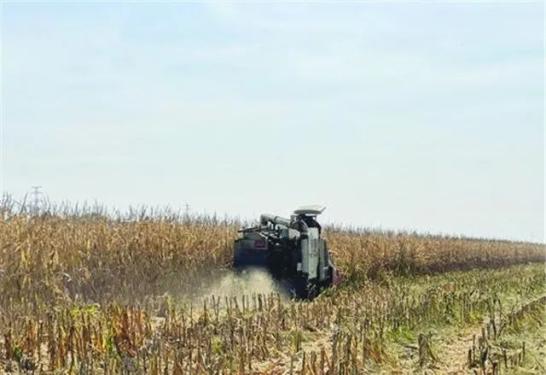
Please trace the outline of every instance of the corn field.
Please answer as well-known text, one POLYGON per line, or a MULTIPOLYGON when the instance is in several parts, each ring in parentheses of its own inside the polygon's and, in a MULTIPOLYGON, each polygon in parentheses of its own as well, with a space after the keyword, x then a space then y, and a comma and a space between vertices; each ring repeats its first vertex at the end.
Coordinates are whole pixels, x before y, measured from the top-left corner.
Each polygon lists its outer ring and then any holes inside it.
MULTIPOLYGON (((0 213, 0 370, 13 373, 126 374, 346 374, 407 370, 411 373, 449 361, 435 345, 437 338, 428 328, 481 326, 485 316, 494 322, 522 320, 517 314, 532 298, 539 299, 545 294, 544 245, 491 240, 334 228, 326 228, 326 236, 335 261, 345 280, 341 286, 327 291, 313 302, 295 302, 274 294, 256 293, 240 297, 209 295, 199 300, 190 298, 196 291, 203 290, 223 271, 230 268, 233 241, 241 224, 236 220, 181 215, 144 209, 117 216, 75 207, 63 207, 36 215, 15 211, 5 204, 0 213)), ((499 372, 499 366, 480 359, 486 347, 483 339, 462 356, 468 371, 499 372)))

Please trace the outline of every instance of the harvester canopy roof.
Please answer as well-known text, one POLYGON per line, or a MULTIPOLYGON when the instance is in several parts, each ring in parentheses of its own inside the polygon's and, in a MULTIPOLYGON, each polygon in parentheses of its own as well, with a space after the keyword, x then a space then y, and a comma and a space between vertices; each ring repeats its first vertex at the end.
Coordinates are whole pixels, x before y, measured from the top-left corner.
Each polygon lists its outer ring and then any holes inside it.
POLYGON ((295 210, 293 214, 300 215, 318 215, 322 213, 326 208, 325 206, 317 205, 309 205, 305 206, 302 206, 295 210))

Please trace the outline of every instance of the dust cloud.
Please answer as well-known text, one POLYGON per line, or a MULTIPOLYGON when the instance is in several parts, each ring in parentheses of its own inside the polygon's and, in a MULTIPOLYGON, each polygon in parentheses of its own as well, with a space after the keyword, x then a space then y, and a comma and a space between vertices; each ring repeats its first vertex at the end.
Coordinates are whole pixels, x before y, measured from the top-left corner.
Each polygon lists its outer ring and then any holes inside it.
POLYGON ((211 296, 220 297, 231 297, 240 298, 253 295, 262 294, 268 295, 277 293, 287 298, 286 294, 269 273, 259 269, 251 269, 240 272, 228 271, 206 288, 202 290, 198 299, 203 299, 211 296))

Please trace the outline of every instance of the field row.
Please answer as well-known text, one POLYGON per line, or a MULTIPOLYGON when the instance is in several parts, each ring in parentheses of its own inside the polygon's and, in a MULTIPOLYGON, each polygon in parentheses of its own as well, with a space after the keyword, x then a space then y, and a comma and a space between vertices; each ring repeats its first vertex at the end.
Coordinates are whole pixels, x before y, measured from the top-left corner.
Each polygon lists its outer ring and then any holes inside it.
POLYGON ((1 322, 6 329, 1 356, 5 369, 37 369, 43 372, 65 369, 72 372, 91 371, 108 374, 124 372, 157 374, 164 373, 182 374, 191 373, 257 373, 280 374, 286 372, 318 374, 327 372, 345 374, 383 369, 434 368, 451 361, 435 349, 435 331, 480 325, 493 309, 503 306, 503 311, 507 312, 545 294, 546 278, 541 264, 486 271, 451 272, 435 276, 403 277, 385 274, 375 282, 332 290, 312 302, 297 303, 284 300, 277 295, 253 295, 241 299, 212 297, 198 306, 178 306, 167 297, 160 306, 74 305, 57 310, 43 320, 33 320, 25 316, 1 322))

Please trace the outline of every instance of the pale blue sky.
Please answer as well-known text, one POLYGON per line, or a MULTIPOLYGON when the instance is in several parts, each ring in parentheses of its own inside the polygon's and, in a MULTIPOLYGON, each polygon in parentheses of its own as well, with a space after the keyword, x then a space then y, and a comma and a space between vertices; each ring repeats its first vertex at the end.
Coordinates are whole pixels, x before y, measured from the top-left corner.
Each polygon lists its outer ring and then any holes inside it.
POLYGON ((198 3, 114 4, 110 3, 2 3, 2 138, 1 189, 21 197, 33 185, 42 185, 52 200, 96 200, 123 208, 131 204, 183 206, 187 201, 194 212, 215 212, 251 219, 263 211, 284 214, 300 204, 322 203, 328 206, 323 220, 354 225, 539 241, 544 241, 544 3, 376 3, 252 4, 198 3))

